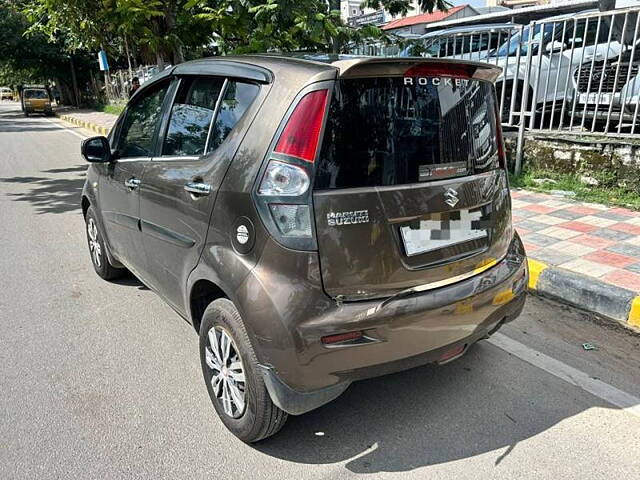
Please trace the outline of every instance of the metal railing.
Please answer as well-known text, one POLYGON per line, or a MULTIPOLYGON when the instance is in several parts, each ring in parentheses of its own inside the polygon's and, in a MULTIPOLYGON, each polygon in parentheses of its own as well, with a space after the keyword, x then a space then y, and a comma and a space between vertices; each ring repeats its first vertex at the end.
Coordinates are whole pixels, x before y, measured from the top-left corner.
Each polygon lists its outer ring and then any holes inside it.
POLYGON ((503 71, 496 83, 503 126, 519 128, 517 167, 522 156, 522 138, 526 129, 564 132, 568 134, 611 134, 637 137, 640 133, 640 6, 603 12, 592 12, 554 17, 524 25, 475 26, 465 30, 435 32, 415 41, 397 53, 401 56, 419 55, 432 57, 480 61, 498 65, 503 71))

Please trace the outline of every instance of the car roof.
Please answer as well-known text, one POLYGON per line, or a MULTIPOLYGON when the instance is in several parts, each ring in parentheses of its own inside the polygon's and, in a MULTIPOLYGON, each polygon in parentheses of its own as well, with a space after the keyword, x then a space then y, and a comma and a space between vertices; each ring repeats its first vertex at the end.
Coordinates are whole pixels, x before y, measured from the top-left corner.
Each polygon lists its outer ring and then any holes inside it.
POLYGON ((351 76, 367 71, 368 75, 391 74, 409 63, 438 62, 444 63, 469 64, 487 72, 498 69, 485 63, 459 60, 448 60, 417 57, 380 57, 317 53, 293 53, 289 54, 257 54, 209 57, 179 64, 155 75, 134 93, 134 98, 151 86, 171 75, 210 75, 214 72, 229 77, 243 78, 262 83, 271 83, 275 77, 291 78, 291 76, 301 75, 301 81, 309 83, 351 76))
POLYGON ((519 24, 511 23, 502 23, 500 24, 493 24, 471 25, 455 27, 429 32, 419 37, 420 39, 424 39, 457 33, 472 32, 480 32, 489 31, 497 29, 514 29, 520 26, 519 24))

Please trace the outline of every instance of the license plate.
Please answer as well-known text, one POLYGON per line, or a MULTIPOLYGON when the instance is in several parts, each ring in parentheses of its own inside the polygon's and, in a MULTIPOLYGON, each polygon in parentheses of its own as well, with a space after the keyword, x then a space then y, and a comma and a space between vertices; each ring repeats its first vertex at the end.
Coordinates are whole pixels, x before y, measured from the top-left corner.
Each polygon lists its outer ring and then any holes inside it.
POLYGON ((463 243, 488 237, 488 233, 483 216, 482 208, 468 210, 464 209, 452 212, 445 212, 431 215, 430 219, 422 220, 414 225, 401 226, 400 231, 407 256, 413 256, 463 243))
POLYGON ((580 103, 587 104, 607 104, 611 103, 612 95, 609 93, 602 93, 598 96, 597 92, 594 93, 580 94, 579 99, 580 103))

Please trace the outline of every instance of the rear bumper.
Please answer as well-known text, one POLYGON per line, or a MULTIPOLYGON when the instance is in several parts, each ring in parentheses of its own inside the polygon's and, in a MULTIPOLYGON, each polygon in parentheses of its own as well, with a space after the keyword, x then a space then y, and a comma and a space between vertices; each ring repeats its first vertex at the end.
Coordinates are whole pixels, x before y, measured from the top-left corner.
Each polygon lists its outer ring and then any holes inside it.
POLYGON ((243 286, 254 300, 249 308, 240 308, 252 334, 255 350, 262 365, 266 385, 275 403, 289 413, 300 414, 318 407, 341 394, 352 381, 390 373, 441 360, 449 352, 460 347, 459 356, 473 343, 491 334, 503 324, 517 318, 524 305, 528 275, 524 250, 519 237, 515 235, 505 258, 493 267, 471 278, 452 285, 395 300, 374 312, 381 301, 354 302, 338 305, 323 294, 320 285, 312 286, 313 272, 283 297, 272 271, 261 261, 243 286), (322 336, 362 330, 370 342, 330 348, 321 343, 322 336))

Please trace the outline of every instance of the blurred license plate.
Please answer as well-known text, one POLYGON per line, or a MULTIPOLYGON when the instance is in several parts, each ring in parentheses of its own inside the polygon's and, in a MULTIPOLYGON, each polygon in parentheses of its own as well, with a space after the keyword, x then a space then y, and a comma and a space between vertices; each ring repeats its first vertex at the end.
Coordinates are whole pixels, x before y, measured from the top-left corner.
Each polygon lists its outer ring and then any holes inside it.
POLYGON ((400 231, 407 256, 413 256, 463 243, 488 237, 488 233, 483 216, 483 212, 481 208, 469 210, 464 209, 452 212, 435 213, 428 219, 422 220, 414 225, 401 226, 400 231))
POLYGON ((593 93, 583 94, 580 94, 580 103, 587 104, 610 104, 612 95, 608 93, 602 93, 598 96, 597 92, 593 93))

